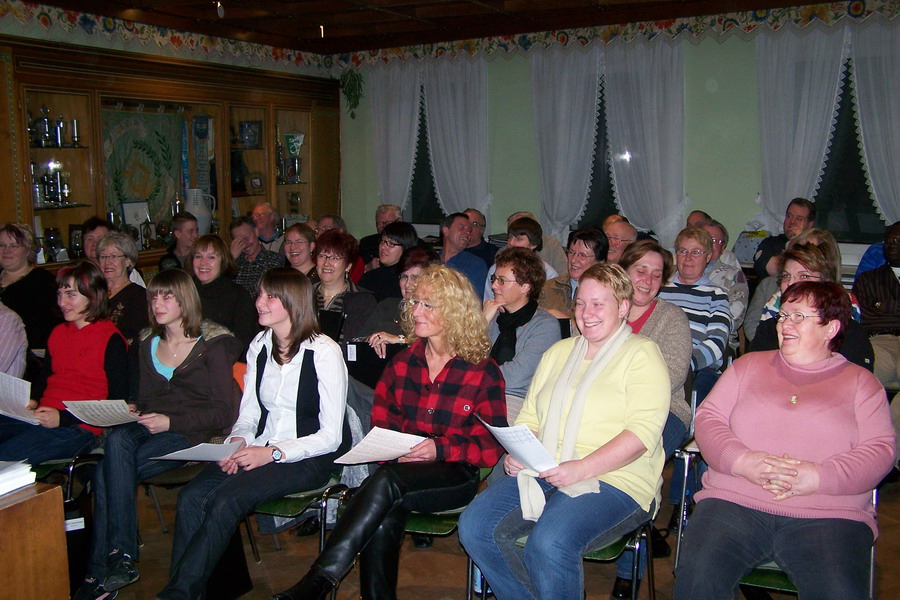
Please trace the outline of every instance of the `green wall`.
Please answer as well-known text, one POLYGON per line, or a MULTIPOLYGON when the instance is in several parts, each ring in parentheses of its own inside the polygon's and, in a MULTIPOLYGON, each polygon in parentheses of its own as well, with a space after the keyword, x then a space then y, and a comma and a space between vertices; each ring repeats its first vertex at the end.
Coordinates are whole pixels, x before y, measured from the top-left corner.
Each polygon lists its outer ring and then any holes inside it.
MULTIPOLYGON (((685 42, 685 192, 691 207, 707 211, 726 225, 734 238, 749 218, 757 212, 755 201, 760 188, 760 172, 754 43, 733 37, 723 42, 708 39, 696 44, 685 42)), ((530 74, 527 56, 498 57, 488 63, 489 108, 490 190, 494 197, 490 224, 492 232, 503 231, 507 214, 518 210, 529 210, 539 215, 539 184, 530 88, 530 74)), ((343 213, 353 234, 360 236, 374 232, 374 209, 380 202, 371 136, 369 105, 365 97, 352 120, 345 111, 342 116, 342 191, 343 213)))

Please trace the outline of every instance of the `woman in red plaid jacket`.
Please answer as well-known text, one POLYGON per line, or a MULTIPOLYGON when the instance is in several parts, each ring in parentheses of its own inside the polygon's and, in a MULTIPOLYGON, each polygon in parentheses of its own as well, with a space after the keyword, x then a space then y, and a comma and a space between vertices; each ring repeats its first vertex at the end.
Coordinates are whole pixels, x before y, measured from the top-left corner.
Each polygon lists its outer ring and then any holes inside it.
POLYGON ((351 567, 356 555, 360 554, 361 595, 364 600, 388 600, 396 598, 398 560, 408 512, 438 512, 465 506, 474 498, 480 481, 479 468, 495 466, 504 450, 478 420, 476 414, 492 425, 506 425, 505 386, 499 367, 489 356, 490 346, 480 303, 466 277, 444 265, 427 267, 402 312, 402 323, 409 348, 393 358, 376 387, 371 425, 425 437, 395 462, 383 465, 360 485, 321 553, 303 579, 291 589, 272 597, 279 600, 325 599, 351 567))

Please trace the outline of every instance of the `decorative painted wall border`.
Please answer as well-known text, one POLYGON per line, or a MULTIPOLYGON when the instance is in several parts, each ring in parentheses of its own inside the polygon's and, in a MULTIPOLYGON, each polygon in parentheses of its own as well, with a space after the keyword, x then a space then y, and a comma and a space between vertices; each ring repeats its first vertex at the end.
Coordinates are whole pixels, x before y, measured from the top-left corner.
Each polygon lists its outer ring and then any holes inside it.
POLYGON ((16 0, 0 0, 0 32, 18 36, 155 54, 241 66, 323 75, 332 72, 395 60, 413 60, 483 54, 489 56, 528 52, 534 48, 557 44, 585 46, 594 43, 630 42, 640 38, 653 39, 660 36, 699 38, 710 36, 722 38, 732 35, 751 35, 763 25, 776 30, 790 24, 800 27, 816 24, 832 25, 843 19, 864 20, 875 13, 892 20, 900 10, 900 0, 859 0, 685 18, 482 38, 330 55, 322 55, 181 31, 16 0))

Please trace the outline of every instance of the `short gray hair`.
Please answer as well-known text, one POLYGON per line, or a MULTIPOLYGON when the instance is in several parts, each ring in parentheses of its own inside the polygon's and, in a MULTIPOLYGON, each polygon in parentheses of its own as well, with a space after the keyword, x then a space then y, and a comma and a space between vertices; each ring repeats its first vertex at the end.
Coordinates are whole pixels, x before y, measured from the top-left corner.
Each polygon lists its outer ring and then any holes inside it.
POLYGON ((138 251, 134 239, 129 235, 125 233, 116 231, 108 233, 101 238, 97 245, 97 250, 98 256, 107 246, 113 246, 123 253, 130 262, 132 267, 136 266, 138 259, 138 251))

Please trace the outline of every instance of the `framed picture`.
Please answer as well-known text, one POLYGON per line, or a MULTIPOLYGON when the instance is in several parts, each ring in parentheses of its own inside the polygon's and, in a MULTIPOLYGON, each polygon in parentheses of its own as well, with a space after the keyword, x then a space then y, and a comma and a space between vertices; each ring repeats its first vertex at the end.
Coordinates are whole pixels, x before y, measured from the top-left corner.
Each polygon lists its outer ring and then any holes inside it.
POLYGON ((262 172, 249 172, 245 178, 245 184, 247 192, 252 195, 261 195, 265 193, 265 180, 262 172))
POLYGON ((140 201, 136 202, 120 202, 120 209, 123 224, 137 226, 149 220, 149 203, 146 201, 140 201))
POLYGON ((262 121, 240 121, 239 126, 239 138, 244 148, 251 149, 256 149, 260 147, 262 126, 262 121))

